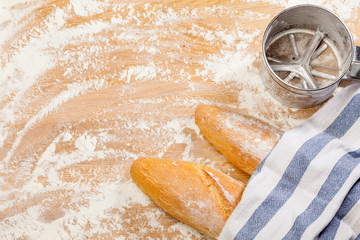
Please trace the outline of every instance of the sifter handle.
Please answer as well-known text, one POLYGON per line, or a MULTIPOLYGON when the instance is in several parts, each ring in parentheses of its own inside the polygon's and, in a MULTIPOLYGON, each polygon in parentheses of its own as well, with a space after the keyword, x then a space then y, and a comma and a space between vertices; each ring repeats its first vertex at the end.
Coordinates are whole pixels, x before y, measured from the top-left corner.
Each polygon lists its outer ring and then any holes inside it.
POLYGON ((360 46, 355 46, 354 51, 354 55, 350 70, 349 70, 347 74, 344 78, 344 79, 351 80, 360 80, 360 46))

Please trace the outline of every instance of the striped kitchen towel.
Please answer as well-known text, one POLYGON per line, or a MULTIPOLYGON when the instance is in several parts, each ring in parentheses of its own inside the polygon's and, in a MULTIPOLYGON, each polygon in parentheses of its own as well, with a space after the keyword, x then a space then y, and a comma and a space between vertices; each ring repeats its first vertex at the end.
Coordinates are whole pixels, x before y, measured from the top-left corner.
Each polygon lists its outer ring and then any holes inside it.
POLYGON ((299 126, 283 134, 277 145, 260 165, 251 178, 243 194, 241 201, 228 220, 219 238, 224 240, 235 239, 292 239, 360 239, 360 106, 360 84, 353 84, 342 90, 309 119, 299 126))

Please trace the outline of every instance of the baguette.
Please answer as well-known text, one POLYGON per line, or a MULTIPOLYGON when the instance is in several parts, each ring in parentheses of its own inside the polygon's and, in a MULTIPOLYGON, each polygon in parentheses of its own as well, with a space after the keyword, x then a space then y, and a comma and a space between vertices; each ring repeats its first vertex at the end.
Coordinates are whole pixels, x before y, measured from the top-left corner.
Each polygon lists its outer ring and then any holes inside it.
POLYGON ((153 158, 140 158, 134 162, 131 168, 131 175, 133 180, 143 192, 147 195, 160 207, 173 217, 192 227, 207 236, 213 238, 217 238, 225 224, 226 221, 239 202, 245 186, 242 182, 236 180, 225 174, 210 167, 195 163, 183 161, 153 158))
POLYGON ((195 121, 202 133, 215 147, 221 153, 232 163, 238 168, 250 175, 254 172, 260 163, 267 155, 276 144, 280 136, 281 132, 277 129, 270 125, 265 123, 260 120, 250 116, 235 114, 229 111, 222 110, 218 107, 206 105, 200 105, 195 112, 195 121))

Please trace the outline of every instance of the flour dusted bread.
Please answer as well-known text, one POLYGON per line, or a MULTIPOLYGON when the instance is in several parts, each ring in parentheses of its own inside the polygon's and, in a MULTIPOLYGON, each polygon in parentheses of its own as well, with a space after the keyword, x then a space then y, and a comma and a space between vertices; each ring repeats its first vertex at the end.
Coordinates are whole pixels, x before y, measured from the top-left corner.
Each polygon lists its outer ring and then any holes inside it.
POLYGON ((246 186, 241 182, 236 180, 225 174, 210 167, 199 164, 183 161, 153 158, 142 158, 135 161, 131 168, 131 175, 134 181, 144 193, 150 197, 154 202, 172 216, 190 226, 196 229, 203 234, 212 238, 217 238, 221 231, 226 221, 240 200, 243 191, 246 186))
MULTIPOLYGON (((144 193, 150 197, 155 203, 173 217, 196 229, 203 234, 212 238, 218 237, 226 221, 240 200, 245 186, 242 182, 236 180, 227 175, 212 168, 199 164, 183 161, 154 158, 142 158, 135 161, 131 168, 131 175, 134 181, 144 193)), ((237 167, 247 173, 251 175, 261 162, 271 150, 279 139, 280 131, 269 125, 255 118, 226 111, 214 106, 202 105, 196 110, 195 120, 204 136, 231 162, 237 167)))
POLYGON ((231 162, 238 168, 251 175, 266 156, 276 144, 281 134, 279 130, 253 117, 237 114, 227 111, 215 106, 203 105, 197 108, 195 115, 195 120, 203 135, 231 162))

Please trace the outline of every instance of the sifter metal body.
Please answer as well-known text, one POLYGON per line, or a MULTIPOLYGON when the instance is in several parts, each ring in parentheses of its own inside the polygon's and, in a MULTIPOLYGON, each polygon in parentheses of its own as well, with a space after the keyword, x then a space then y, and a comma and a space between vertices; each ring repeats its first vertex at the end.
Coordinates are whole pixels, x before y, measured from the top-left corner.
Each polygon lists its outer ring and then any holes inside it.
POLYGON ((322 103, 330 98, 342 79, 360 79, 360 47, 354 46, 352 35, 342 20, 334 14, 324 8, 314 5, 298 5, 293 7, 286 9, 277 15, 269 24, 264 34, 262 46, 262 57, 260 69, 262 79, 266 87, 275 99, 290 107, 303 108, 313 107, 322 103))

